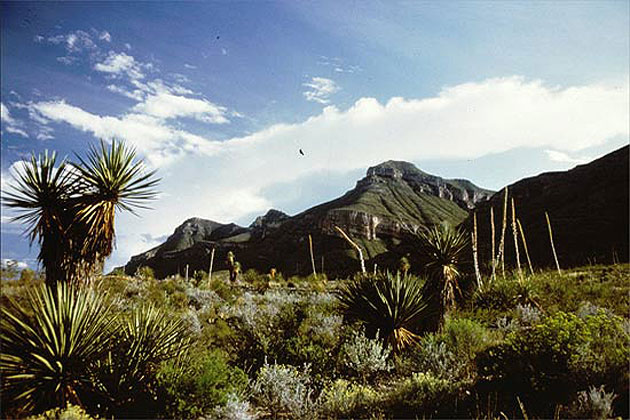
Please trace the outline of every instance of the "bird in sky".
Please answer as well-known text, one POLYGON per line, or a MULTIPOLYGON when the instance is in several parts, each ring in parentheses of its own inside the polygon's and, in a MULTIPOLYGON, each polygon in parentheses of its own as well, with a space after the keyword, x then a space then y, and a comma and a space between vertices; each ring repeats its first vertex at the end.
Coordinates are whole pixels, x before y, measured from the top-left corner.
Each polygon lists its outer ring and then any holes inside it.
POLYGON ((300 147, 299 152, 303 157, 305 154, 301 148, 300 147))

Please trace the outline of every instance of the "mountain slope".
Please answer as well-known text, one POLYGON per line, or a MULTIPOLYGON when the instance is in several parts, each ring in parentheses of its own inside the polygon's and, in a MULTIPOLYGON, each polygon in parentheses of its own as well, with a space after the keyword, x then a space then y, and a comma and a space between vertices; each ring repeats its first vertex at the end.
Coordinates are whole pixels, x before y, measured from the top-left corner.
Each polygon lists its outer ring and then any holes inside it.
POLYGON ((337 199, 314 207, 292 217, 273 209, 264 216, 257 218, 248 229, 233 224, 225 225, 201 219, 190 219, 180 226, 165 243, 145 253, 133 257, 125 267, 126 273, 133 273, 139 267, 145 265, 153 267, 158 277, 180 272, 189 264, 190 270, 207 270, 210 250, 216 246, 215 269, 224 269, 225 254, 232 249, 244 267, 267 271, 273 266, 286 274, 305 274, 312 271, 308 249, 308 235, 312 236, 318 271, 323 267, 328 274, 345 274, 357 270, 357 255, 333 228, 337 225, 362 245, 370 264, 389 265, 409 251, 402 238, 408 232, 443 221, 459 224, 467 217, 468 209, 489 198, 493 193, 464 180, 447 180, 423 172, 408 162, 389 161, 368 169, 366 177, 358 181, 356 187, 337 199))
MULTIPOLYGON (((550 215, 555 246, 561 266, 570 266, 628 260, 629 219, 629 148, 626 146, 590 163, 578 166, 566 172, 552 172, 525 179, 508 186, 509 196, 515 199, 517 216, 523 227, 534 267, 554 265, 545 216, 545 210, 550 215)), ((502 220, 503 192, 497 192, 490 201, 480 204, 477 210, 479 233, 480 259, 486 262, 491 259, 490 206, 494 207, 496 228, 499 236, 502 220)), ((513 265, 515 261, 514 242, 510 225, 506 242, 506 256, 509 264, 513 265)), ((472 223, 469 217, 465 224, 469 229, 472 223)), ((521 246, 521 262, 526 260, 521 246)))

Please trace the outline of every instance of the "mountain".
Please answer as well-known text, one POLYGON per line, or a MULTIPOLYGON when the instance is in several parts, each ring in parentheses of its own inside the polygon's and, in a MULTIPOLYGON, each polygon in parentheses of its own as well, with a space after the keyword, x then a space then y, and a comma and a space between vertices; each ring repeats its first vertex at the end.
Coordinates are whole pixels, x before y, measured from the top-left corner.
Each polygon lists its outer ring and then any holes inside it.
POLYGON ((179 226, 166 242, 142 254, 133 257, 125 267, 125 273, 132 274, 141 266, 151 266, 159 278, 182 271, 187 264, 191 273, 195 270, 208 270, 210 250, 216 248, 214 270, 225 269, 225 255, 232 249, 245 269, 252 268, 265 272, 274 267, 286 274, 307 274, 312 271, 307 237, 312 236, 317 271, 324 269, 328 274, 342 275, 356 271, 358 264, 356 253, 335 230, 333 226, 339 226, 363 247, 368 265, 392 266, 401 256, 413 251, 404 237, 422 227, 445 221, 458 224, 465 220, 469 210, 492 196, 493 192, 478 187, 466 180, 449 180, 423 172, 410 163, 398 161, 389 161, 369 168, 365 177, 357 182, 355 187, 339 198, 317 206, 291 217, 277 210, 272 210, 257 219, 248 227, 214 222, 197 218, 189 219, 179 226))
MULTIPOLYGON (((561 267, 577 266, 589 263, 607 263, 617 261, 628 261, 629 215, 629 148, 626 146, 588 164, 580 165, 568 171, 544 173, 538 176, 524 179, 508 186, 509 196, 514 198, 517 216, 523 227, 532 262, 535 267, 550 266, 554 264, 545 215, 548 211, 551 222, 555 247, 561 267)), ((497 239, 501 229, 504 195, 501 190, 488 201, 480 204, 476 210, 478 220, 480 260, 485 262, 490 261, 491 247, 490 206, 494 208, 497 239)), ((515 262, 514 241, 511 228, 511 208, 508 212, 508 225, 506 241, 506 261, 512 266, 515 262)), ((464 223, 469 229, 472 225, 471 217, 464 223)), ((521 245, 521 262, 525 261, 526 257, 521 245)))

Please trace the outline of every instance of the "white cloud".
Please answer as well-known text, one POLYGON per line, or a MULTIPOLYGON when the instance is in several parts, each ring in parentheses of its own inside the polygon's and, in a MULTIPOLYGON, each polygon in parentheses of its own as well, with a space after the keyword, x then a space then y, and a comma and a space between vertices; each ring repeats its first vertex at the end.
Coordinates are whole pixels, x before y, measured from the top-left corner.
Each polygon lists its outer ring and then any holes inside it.
POLYGON ((340 89, 338 85, 333 80, 321 77, 312 77, 310 81, 303 83, 303 87, 309 88, 303 94, 307 101, 313 101, 322 104, 328 104, 330 101, 330 96, 339 91, 340 89))
MULTIPOLYGON (((70 53, 76 53, 85 50, 91 50, 96 49, 96 45, 93 41, 90 35, 86 32, 81 30, 76 31, 65 34, 61 34, 47 38, 47 41, 52 44, 59 45, 61 44, 65 46, 66 50, 70 53)), ((44 40, 40 37, 36 35, 35 42, 41 42, 44 40)))
POLYGON ((168 125, 162 120, 150 115, 134 113, 125 114, 121 117, 103 116, 96 115, 62 101, 51 101, 33 104, 32 107, 45 118, 54 121, 67 123, 79 130, 93 134, 95 137, 107 140, 115 139, 124 139, 139 149, 146 157, 151 165, 155 167, 168 164, 187 154, 194 154, 209 155, 215 153, 218 147, 217 142, 210 141, 196 135, 168 125))
POLYGON ((94 69, 97 71, 110 74, 114 76, 121 76, 126 75, 131 79, 137 80, 145 77, 142 71, 143 64, 137 61, 136 61, 134 57, 123 52, 119 53, 112 51, 110 51, 107 57, 104 61, 95 64, 94 69))
POLYGON ((197 67, 193 65, 186 63, 184 65, 185 68, 190 69, 197 69, 197 67))
POLYGON ((145 101, 136 105, 133 109, 134 111, 164 119, 183 117, 192 117, 205 122, 219 124, 226 123, 230 121, 225 117, 226 109, 211 102, 203 99, 198 99, 179 96, 164 92, 147 97, 145 101))
POLYGON ((112 92, 117 93, 137 101, 143 101, 145 94, 142 90, 138 89, 132 90, 128 90, 123 87, 113 84, 107 86, 108 90, 112 92))
POLYGON ((102 40, 107 42, 111 42, 112 38, 110 33, 106 31, 102 31, 99 36, 99 40, 102 40))
POLYGON ((0 102, 0 120, 2 123, 2 129, 8 131, 6 132, 17 134, 24 137, 29 137, 27 133, 23 130, 23 122, 19 121, 12 117, 7 106, 4 103, 0 102))
POLYGON ((577 157, 579 158, 571 157, 568 153, 561 152, 554 150, 544 150, 550 160, 554 162, 574 164, 581 164, 586 163, 593 159, 588 157, 577 157))

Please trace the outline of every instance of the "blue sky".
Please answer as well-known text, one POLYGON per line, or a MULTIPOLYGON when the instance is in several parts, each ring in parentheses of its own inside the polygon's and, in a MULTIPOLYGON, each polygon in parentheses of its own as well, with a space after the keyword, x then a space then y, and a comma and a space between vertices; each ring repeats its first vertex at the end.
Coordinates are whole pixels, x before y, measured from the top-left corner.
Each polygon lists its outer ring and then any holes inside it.
MULTIPOLYGON (((136 147, 150 166, 160 171, 162 196, 139 218, 122 214, 117 220, 117 248, 107 266, 121 265, 131 256, 155 245, 187 217, 196 216, 245 224, 271 207, 293 214, 351 189, 369 166, 388 159, 405 159, 438 176, 467 178, 483 187, 498 189, 515 180, 550 170, 564 170, 628 144, 630 21, 629 2, 331 2, 307 2, 1 2, 2 189, 9 187, 10 174, 29 153, 52 149, 66 155, 81 153, 99 139, 121 138, 136 147)), ((36 253, 20 235, 21 227, 9 222, 10 214, 2 210, 2 256, 32 263, 36 253)))

